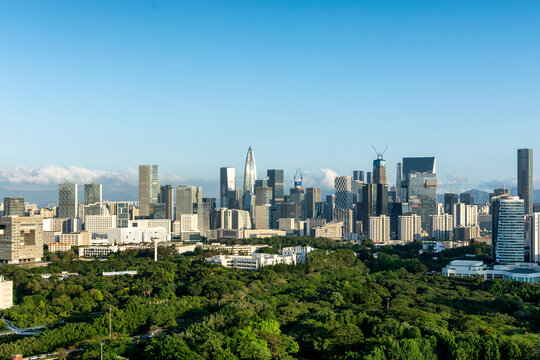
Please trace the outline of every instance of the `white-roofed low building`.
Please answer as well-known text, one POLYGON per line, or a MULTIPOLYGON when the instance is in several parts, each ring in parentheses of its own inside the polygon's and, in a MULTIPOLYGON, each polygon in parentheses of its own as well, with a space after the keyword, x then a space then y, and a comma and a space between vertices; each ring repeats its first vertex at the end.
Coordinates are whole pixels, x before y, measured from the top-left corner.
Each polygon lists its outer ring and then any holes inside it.
POLYGON ((470 260, 454 260, 442 270, 442 275, 446 276, 467 277, 481 276, 486 280, 501 279, 518 281, 523 282, 536 283, 540 282, 540 265, 533 263, 518 263, 502 265, 496 265, 489 269, 482 261, 470 260))
POLYGON ((299 263, 304 263, 306 260, 309 253, 314 250, 312 247, 308 246, 302 247, 304 246, 297 246, 295 247, 286 247, 281 250, 281 254, 287 256, 295 256, 296 258, 296 262, 299 263))
POLYGON ((296 256, 292 255, 264 254, 266 253, 255 253, 250 256, 232 255, 217 255, 206 259, 206 261, 226 267, 231 268, 235 268, 254 271, 262 267, 272 265, 283 264, 296 265, 296 256))

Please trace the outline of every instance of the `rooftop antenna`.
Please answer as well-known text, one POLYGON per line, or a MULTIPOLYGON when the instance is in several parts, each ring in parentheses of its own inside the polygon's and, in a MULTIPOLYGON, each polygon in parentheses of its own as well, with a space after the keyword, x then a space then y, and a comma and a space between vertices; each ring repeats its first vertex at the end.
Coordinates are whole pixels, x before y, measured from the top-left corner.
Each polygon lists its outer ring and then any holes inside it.
POLYGON ((377 156, 378 161, 379 160, 383 160, 383 156, 387 149, 388 149, 388 144, 382 152, 378 152, 374 145, 372 145, 373 148, 377 156))

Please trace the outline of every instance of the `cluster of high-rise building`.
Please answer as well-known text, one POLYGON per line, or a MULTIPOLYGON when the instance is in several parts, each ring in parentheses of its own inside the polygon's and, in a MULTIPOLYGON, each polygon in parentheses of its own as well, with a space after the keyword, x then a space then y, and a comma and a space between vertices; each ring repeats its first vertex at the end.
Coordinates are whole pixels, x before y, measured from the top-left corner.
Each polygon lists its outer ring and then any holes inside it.
POLYGON ((351 176, 335 176, 333 192, 324 194, 320 187, 304 187, 300 168, 296 173, 290 187, 286 189, 284 169, 268 169, 262 178, 258 177, 253 150, 250 146, 246 156, 242 184, 237 186, 236 168, 220 167, 219 199, 203 196, 203 188, 199 186, 161 184, 157 165, 139 165, 139 202, 104 202, 102 184, 84 184, 84 200, 79 202, 78 184, 66 183, 58 185, 58 205, 54 208, 31 208, 25 205, 23 198, 9 197, 4 199, 4 217, 0 218, 0 240, 7 244, 0 248, 0 261, 14 263, 37 261, 42 255, 43 245, 58 249, 95 244, 121 245, 173 240, 198 242, 201 238, 218 239, 296 235, 304 235, 340 239, 362 240, 368 238, 379 244, 404 243, 424 239, 451 240, 479 239, 482 230, 492 231, 493 255, 500 262, 523 261, 526 257, 540 262, 540 213, 533 213, 532 184, 532 149, 518 149, 518 197, 512 197, 507 189, 496 189, 490 196, 490 204, 476 204, 471 193, 445 193, 443 203, 437 202, 437 162, 435 157, 405 157, 397 166, 396 185, 389 188, 386 163, 382 153, 378 153, 371 171, 353 170, 351 176))

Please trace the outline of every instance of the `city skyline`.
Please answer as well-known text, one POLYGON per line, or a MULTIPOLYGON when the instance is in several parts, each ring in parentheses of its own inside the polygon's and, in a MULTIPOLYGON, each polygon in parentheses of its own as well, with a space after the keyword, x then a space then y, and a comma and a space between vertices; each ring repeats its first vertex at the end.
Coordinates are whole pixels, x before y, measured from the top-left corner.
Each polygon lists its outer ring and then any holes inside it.
MULTIPOLYGON (((18 191, 28 192, 51 191, 56 191, 58 184, 68 182, 81 185, 79 191, 81 193, 83 184, 97 183, 102 184, 104 193, 117 192, 124 192, 129 197, 123 200, 137 200, 139 172, 133 168, 129 167, 121 171, 108 172, 99 170, 95 171, 77 166, 66 168, 60 168, 53 166, 48 166, 41 172, 36 169, 27 169, 23 167, 12 168, 14 174, 10 177, 5 169, 0 168, 0 190, 4 189, 7 196, 16 196, 18 191), (12 180, 6 182, 6 178, 12 180)), ((458 193, 471 190, 477 190, 489 192, 496 188, 507 188, 517 191, 517 178, 496 179, 475 184, 468 182, 465 178, 457 176, 449 179, 440 173, 444 166, 440 166, 440 162, 437 157, 438 196, 449 192, 458 193)), ((323 195, 334 192, 334 177, 341 176, 353 176, 353 171, 371 172, 372 168, 368 166, 360 168, 351 168, 348 173, 340 173, 328 168, 323 168, 313 171, 301 169, 304 176, 304 187, 321 187, 323 195)), ((216 174, 214 178, 195 179, 173 174, 163 174, 160 166, 159 179, 163 185, 167 184, 189 186, 201 186, 205 188, 205 195, 220 199, 220 168, 214 170, 216 174)), ((230 166, 236 169, 235 177, 237 186, 244 183, 245 158, 234 162, 243 164, 238 166, 230 166)), ((388 183, 389 187, 395 185, 395 164, 389 163, 385 158, 388 183)), ((293 186, 295 170, 284 169, 285 190, 293 186)), ((257 172, 257 179, 266 179, 268 167, 261 167, 257 172)), ((533 190, 540 190, 540 178, 534 176, 533 183, 533 190)), ((514 167, 513 174, 517 173, 516 153, 518 149, 514 149, 514 167)), ((371 163, 377 159, 377 154, 373 153, 371 163)), ((121 200, 117 198, 107 199, 105 194, 103 200, 121 200)), ((253 153, 258 152, 254 148, 253 153)), ((31 201, 31 197, 25 197, 31 201)), ((404 159, 400 157, 399 162, 404 159)), ((244 157, 239 153, 240 158, 244 157)))

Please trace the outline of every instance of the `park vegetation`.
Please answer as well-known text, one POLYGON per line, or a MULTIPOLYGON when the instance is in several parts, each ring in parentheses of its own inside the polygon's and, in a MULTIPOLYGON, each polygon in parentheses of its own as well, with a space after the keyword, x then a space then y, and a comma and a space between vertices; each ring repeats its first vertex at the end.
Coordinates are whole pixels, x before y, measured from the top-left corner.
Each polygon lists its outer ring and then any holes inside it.
POLYGON ((197 251, 179 256, 170 249, 161 249, 159 262, 153 262, 150 250, 132 251, 112 255, 106 260, 79 261, 73 252, 48 254, 49 267, 26 269, 9 265, 0 265, 0 274, 13 281, 15 286, 15 306, 0 313, 19 328, 48 325, 41 334, 28 337, 8 336, 0 337, 0 359, 9 359, 14 354, 30 355, 57 352, 59 358, 99 359, 102 343, 104 359, 217 359, 221 360, 322 359, 370 360, 397 359, 461 359, 465 360, 538 359, 537 334, 540 330, 540 285, 498 280, 447 278, 436 273, 449 261, 469 253, 483 259, 489 259, 490 247, 482 244, 447 251, 436 256, 418 253, 420 244, 379 248, 373 246, 298 237, 242 240, 235 243, 268 243, 267 252, 274 252, 285 246, 308 245, 315 247, 305 264, 268 266, 254 272, 220 267, 204 261, 212 252, 197 251), (137 276, 103 276, 102 271, 137 270, 137 276), (79 276, 59 277, 63 270, 79 276), (48 279, 42 278, 43 273, 54 274, 48 279))

